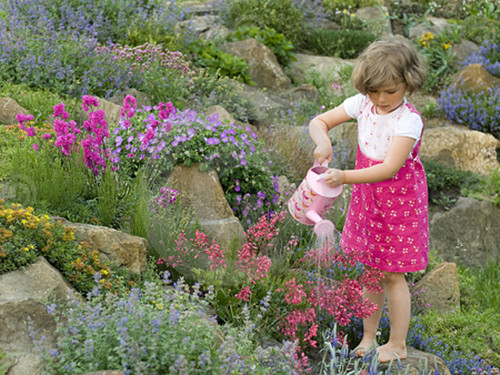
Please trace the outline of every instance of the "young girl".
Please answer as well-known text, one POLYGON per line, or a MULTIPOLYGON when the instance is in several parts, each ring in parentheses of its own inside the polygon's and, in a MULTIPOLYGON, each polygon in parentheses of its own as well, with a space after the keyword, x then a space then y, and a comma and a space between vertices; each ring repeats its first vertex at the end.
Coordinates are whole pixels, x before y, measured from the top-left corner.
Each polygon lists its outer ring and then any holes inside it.
POLYGON ((365 291, 365 296, 378 306, 378 310, 363 321, 363 338, 356 349, 356 355, 363 356, 376 341, 376 335, 386 296, 388 304, 391 331, 389 341, 377 349, 380 362, 407 357, 406 338, 409 324, 411 303, 410 294, 405 278, 405 273, 424 269, 428 262, 428 205, 426 177, 418 153, 424 125, 419 113, 406 101, 405 92, 410 93, 423 84, 425 77, 425 65, 412 47, 400 41, 377 41, 370 45, 357 60, 352 76, 354 87, 361 93, 345 100, 343 104, 316 117, 309 124, 310 135, 316 145, 313 156, 320 164, 325 160, 332 161, 333 155, 331 142, 327 132, 335 126, 355 118, 358 123, 358 150, 355 170, 329 169, 325 180, 329 185, 353 184, 351 200, 341 239, 341 247, 347 252, 351 249, 362 250, 365 255, 363 262, 365 266, 381 270, 384 276, 381 281, 382 293, 375 294, 365 291))

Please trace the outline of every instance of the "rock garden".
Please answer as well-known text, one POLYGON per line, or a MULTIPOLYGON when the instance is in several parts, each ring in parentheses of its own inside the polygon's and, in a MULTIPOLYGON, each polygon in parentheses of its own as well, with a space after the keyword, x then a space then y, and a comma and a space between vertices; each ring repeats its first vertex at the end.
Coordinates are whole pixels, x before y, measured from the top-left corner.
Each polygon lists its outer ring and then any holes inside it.
MULTIPOLYGON (((219 0, 204 2, 148 0, 46 0, 0 1, 0 375, 127 374, 426 374, 497 375, 500 367, 500 197, 500 6, 493 1, 361 0, 219 0), (334 223, 336 232, 325 253, 311 226, 297 223, 288 212, 287 203, 315 160, 307 125, 312 118, 357 93, 349 80, 356 58, 372 41, 391 38, 405 39, 427 60, 428 74, 423 88, 407 98, 423 116, 425 125, 420 154, 427 175, 430 210, 430 261, 426 270, 406 275, 413 298, 406 359, 380 364, 374 351, 359 359, 352 354, 362 335, 362 320, 375 309, 361 294, 380 280, 380 273, 364 271, 357 254, 344 254, 338 242, 351 196, 348 185, 325 217, 334 223)), ((357 141, 355 121, 330 131, 334 154, 331 168, 353 168, 357 141)), ((389 321, 384 307, 377 345, 388 341, 389 321)))

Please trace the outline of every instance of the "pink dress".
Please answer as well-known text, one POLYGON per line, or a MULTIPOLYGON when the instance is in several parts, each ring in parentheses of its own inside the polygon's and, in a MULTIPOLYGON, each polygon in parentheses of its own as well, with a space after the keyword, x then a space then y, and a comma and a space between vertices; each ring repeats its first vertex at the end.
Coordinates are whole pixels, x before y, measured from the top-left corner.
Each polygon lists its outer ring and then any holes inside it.
MULTIPOLYGON (((352 196, 341 239, 341 247, 347 252, 351 249, 363 250, 366 254, 366 258, 362 262, 366 265, 383 271, 400 273, 424 270, 428 262, 429 239, 428 218, 428 202, 426 176, 421 162, 418 156, 421 141, 419 140, 413 149, 409 157, 394 177, 385 181, 366 184, 353 184, 352 196)), ((358 144, 356 164, 356 169, 366 168, 382 162, 364 155, 358 144)), ((408 103, 403 104, 413 113, 419 113, 408 103)))

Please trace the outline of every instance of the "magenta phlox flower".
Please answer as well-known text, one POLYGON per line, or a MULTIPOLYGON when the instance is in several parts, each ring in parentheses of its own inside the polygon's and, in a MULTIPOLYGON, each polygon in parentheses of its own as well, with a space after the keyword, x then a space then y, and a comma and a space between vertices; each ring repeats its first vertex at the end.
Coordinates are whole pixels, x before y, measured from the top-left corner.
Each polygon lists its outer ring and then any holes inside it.
POLYGON ((126 117, 130 118, 134 117, 136 109, 136 100, 134 96, 130 95, 126 95, 123 102, 123 107, 120 112, 122 117, 126 117))
POLYGON ((30 127, 26 129, 26 132, 27 136, 31 137, 36 136, 37 132, 37 131, 34 127, 30 127))
POLYGON ((99 103, 97 99, 98 98, 93 97, 89 95, 84 95, 82 98, 82 109, 86 112, 90 111, 89 110, 89 106, 91 106, 98 107, 99 103))
POLYGON ((30 121, 34 119, 34 116, 30 114, 26 115, 21 113, 16 115, 16 118, 19 124, 19 127, 23 130, 25 130, 25 125, 23 124, 27 121, 30 121))
POLYGON ((35 143, 32 145, 34 150, 37 151, 39 151, 39 146, 35 143))
POLYGON ((69 113, 65 111, 65 104, 63 103, 58 103, 57 105, 53 107, 53 117, 55 118, 59 117, 65 120, 69 118, 69 113))
POLYGON ((52 137, 52 135, 48 133, 46 133, 42 135, 42 139, 48 139, 52 137))

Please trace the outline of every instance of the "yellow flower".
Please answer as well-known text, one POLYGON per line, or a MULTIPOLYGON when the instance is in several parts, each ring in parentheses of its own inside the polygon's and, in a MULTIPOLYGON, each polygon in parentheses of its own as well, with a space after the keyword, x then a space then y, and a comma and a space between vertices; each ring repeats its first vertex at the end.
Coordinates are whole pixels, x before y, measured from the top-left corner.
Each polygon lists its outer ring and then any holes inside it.
POLYGON ((443 47, 445 51, 446 50, 450 48, 451 47, 451 43, 443 43, 443 47))
POLYGON ((347 9, 343 9, 343 14, 347 14, 348 13, 347 9))

